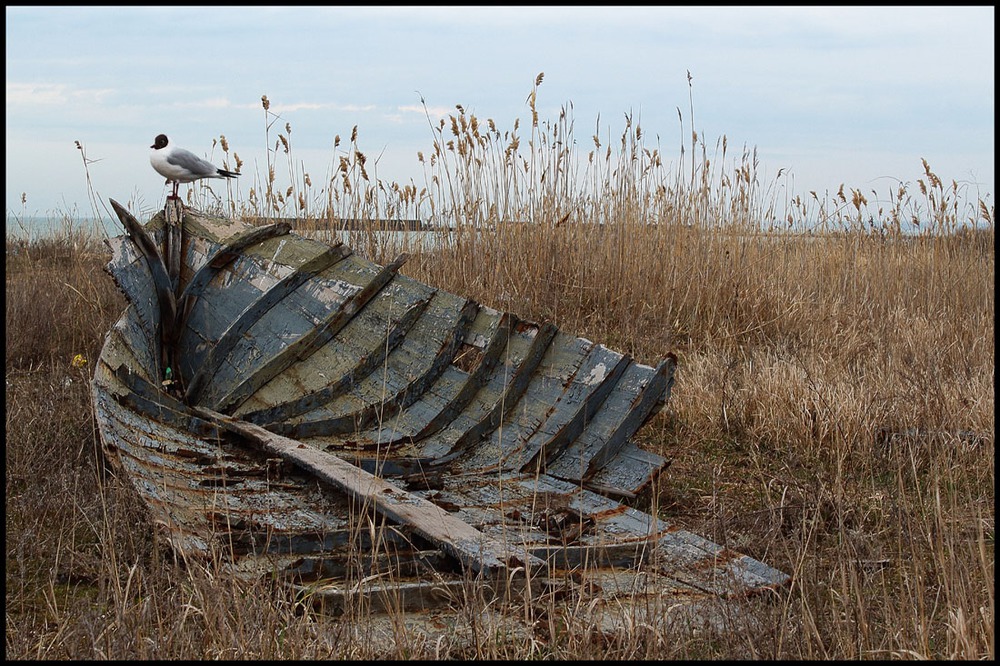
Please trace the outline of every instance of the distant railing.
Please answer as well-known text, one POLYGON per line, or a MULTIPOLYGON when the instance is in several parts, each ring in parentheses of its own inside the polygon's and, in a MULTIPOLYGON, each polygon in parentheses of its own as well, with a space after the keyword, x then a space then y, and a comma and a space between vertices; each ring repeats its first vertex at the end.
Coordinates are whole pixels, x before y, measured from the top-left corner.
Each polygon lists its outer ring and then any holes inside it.
POLYGON ((269 224, 285 222, 289 224, 294 228, 307 228, 352 231, 370 229, 376 229, 388 231, 426 231, 432 228, 424 221, 417 219, 400 219, 336 218, 302 218, 274 217, 267 219, 269 224))

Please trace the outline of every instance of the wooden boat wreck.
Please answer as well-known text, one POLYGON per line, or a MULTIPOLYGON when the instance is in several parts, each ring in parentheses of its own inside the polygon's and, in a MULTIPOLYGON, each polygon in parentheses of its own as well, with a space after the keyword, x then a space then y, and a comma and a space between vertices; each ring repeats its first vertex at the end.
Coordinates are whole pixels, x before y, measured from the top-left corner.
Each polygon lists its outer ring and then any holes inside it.
POLYGON ((93 400, 103 446, 114 464, 131 479, 171 548, 182 558, 216 558, 236 576, 275 576, 335 606, 350 598, 393 594, 393 607, 420 609, 448 599, 471 579, 494 591, 513 582, 585 586, 603 602, 620 597, 661 601, 728 598, 781 587, 789 576, 627 504, 667 465, 665 458, 637 447, 633 435, 669 399, 676 359, 670 354, 653 367, 545 323, 528 322, 400 274, 403 256, 383 267, 360 257, 344 244, 329 244, 292 234, 288 225, 253 226, 188 210, 175 200, 143 226, 115 201, 111 202, 128 233, 108 241, 114 254, 107 268, 127 298, 127 308, 107 336, 93 379, 93 400))

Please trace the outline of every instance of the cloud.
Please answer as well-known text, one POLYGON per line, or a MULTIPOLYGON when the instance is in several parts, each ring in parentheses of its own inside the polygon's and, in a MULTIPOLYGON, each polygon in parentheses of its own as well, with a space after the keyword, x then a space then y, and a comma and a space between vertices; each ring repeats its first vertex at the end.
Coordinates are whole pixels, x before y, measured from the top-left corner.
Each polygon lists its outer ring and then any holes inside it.
POLYGON ((455 112, 455 108, 451 106, 445 107, 439 106, 425 107, 422 105, 403 105, 396 108, 401 113, 411 113, 423 116, 427 114, 433 119, 437 119, 444 118, 455 112))
MULTIPOLYGON (((375 105, 326 103, 320 102, 305 102, 277 103, 271 100, 269 108, 270 113, 280 116, 286 114, 303 111, 329 111, 351 113, 369 113, 378 109, 375 105)), ((260 111, 262 107, 260 100, 244 103, 236 103, 225 97, 205 97, 207 98, 173 102, 169 105, 178 108, 220 110, 226 109, 260 111)))
MULTIPOLYGON (((366 113, 374 111, 378 108, 371 104, 344 104, 320 102, 302 102, 282 103, 269 99, 269 111, 274 114, 290 113, 300 111, 332 111, 352 113, 366 113)), ((261 102, 257 101, 243 104, 231 104, 227 100, 225 106, 230 108, 258 110, 262 108, 261 102)), ((214 106, 209 101, 197 104, 201 106, 214 106)))
POLYGON ((366 112, 370 112, 376 110, 376 105, 337 104, 333 103, 322 103, 299 102, 295 103, 271 103, 270 111, 274 113, 284 113, 305 110, 320 110, 339 111, 355 113, 366 112))
POLYGON ((228 98, 211 98, 200 100, 174 103, 174 106, 185 108, 207 108, 211 109, 236 108, 247 108, 248 105, 234 105, 228 98))
POLYGON ((37 83, 20 83, 7 81, 6 86, 6 102, 8 106, 61 106, 81 101, 100 102, 118 91, 111 88, 75 88, 67 84, 37 83))

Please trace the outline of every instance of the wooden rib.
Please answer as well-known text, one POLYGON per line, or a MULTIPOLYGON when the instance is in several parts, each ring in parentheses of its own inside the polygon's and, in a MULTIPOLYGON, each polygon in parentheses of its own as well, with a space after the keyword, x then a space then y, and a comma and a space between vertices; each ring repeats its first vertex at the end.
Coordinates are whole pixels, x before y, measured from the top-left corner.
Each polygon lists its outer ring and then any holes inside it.
MULTIPOLYGON (((584 397, 572 416, 549 439, 544 439, 545 424, 539 427, 532 439, 527 442, 520 456, 528 458, 521 467, 522 471, 534 471, 541 464, 542 468, 561 454, 571 442, 577 438, 616 386, 631 362, 629 355, 623 355, 595 389, 584 397)), ((558 401, 548 420, 552 421, 558 417, 560 405, 558 401)), ((561 403, 566 393, 560 399, 561 403)))
POLYGON ((216 402, 217 409, 224 412, 233 412, 250 396, 265 384, 297 361, 306 359, 328 342, 384 287, 394 278, 408 257, 405 253, 398 256, 394 261, 382 268, 364 287, 342 303, 338 309, 332 312, 314 327, 258 367, 252 373, 220 399, 216 402))
POLYGON ((433 294, 412 305, 394 324, 383 340, 372 352, 361 358, 356 366, 322 388, 272 407, 242 414, 241 418, 250 422, 265 426, 287 420, 306 413, 330 401, 361 379, 367 376, 383 363, 387 355, 401 343, 406 334, 425 311, 433 294))
POLYGON ((149 418, 203 438, 219 439, 219 429, 215 424, 191 414, 183 403, 156 387, 146 379, 122 365, 117 370, 111 371, 115 378, 123 384, 128 390, 124 395, 108 391, 116 401, 137 413, 149 418))
POLYGON ((492 434, 483 437, 470 452, 459 461, 459 468, 463 471, 478 470, 484 472, 500 468, 518 470, 527 459, 523 456, 526 446, 538 432, 543 423, 561 408, 560 403, 582 364, 591 358, 591 353, 598 345, 584 338, 579 338, 560 332, 552 342, 524 392, 513 409, 504 418, 501 426, 492 434))
POLYGON ((348 433, 371 426, 376 420, 389 418, 400 410, 416 401, 438 377, 454 357, 479 309, 479 305, 474 301, 468 300, 463 306, 451 332, 444 338, 432 363, 423 373, 394 394, 355 412, 334 418, 288 424, 272 424, 269 430, 290 436, 304 438, 348 433))
POLYGON ((112 251, 116 253, 115 258, 109 263, 106 270, 112 275, 115 282, 124 294, 129 303, 125 311, 111 330, 128 341, 135 360, 135 367, 142 370, 148 377, 163 377, 158 371, 159 355, 159 308, 152 298, 136 296, 140 293, 147 294, 153 288, 141 253, 133 256, 133 261, 125 261, 124 247, 132 248, 129 240, 124 237, 119 237, 120 245, 112 251), (136 279, 137 274, 142 274, 142 279, 136 279))
POLYGON ((666 400, 674 380, 674 371, 676 364, 676 356, 671 353, 658 364, 651 378, 631 407, 628 414, 605 444, 590 460, 584 478, 588 478, 614 458, 630 436, 635 433, 656 408, 666 400))
POLYGON ((189 382, 185 395, 185 401, 191 404, 198 402, 202 395, 206 384, 215 374, 222 363, 248 330, 287 296, 311 278, 350 255, 350 250, 341 245, 327 249, 276 283, 255 301, 249 304, 222 334, 215 344, 204 357, 197 373, 189 382))
POLYGON ((261 227, 254 227, 232 239, 214 252, 207 262, 198 269, 187 284, 178 300, 177 308, 179 315, 178 330, 183 330, 192 307, 214 277, 225 267, 241 256, 244 249, 274 237, 288 234, 291 228, 288 223, 277 223, 261 227))
MULTIPOLYGON (((453 358, 433 384, 415 401, 393 414, 391 419, 385 420, 366 430, 352 433, 352 441, 363 446, 393 447, 394 455, 412 455, 430 460, 451 449, 450 442, 436 454, 423 449, 421 438, 432 437, 436 431, 428 431, 429 435, 418 434, 457 398, 463 404, 452 414, 460 412, 468 402, 460 394, 464 389, 471 400, 488 381, 491 371, 507 343, 508 336, 500 326, 512 318, 490 308, 482 308, 472 323, 466 338, 453 358), (476 361, 467 369, 462 369, 464 363, 460 360, 466 352, 475 350, 476 361)), ((442 426, 447 427, 451 416, 442 426)), ((476 420, 467 419, 470 424, 476 420)))
POLYGON ((538 329, 527 354, 515 372, 503 395, 496 403, 488 414, 463 434, 457 438, 449 453, 437 459, 434 464, 446 464, 463 454, 488 433, 494 431, 522 396, 532 378, 534 373, 558 331, 557 327, 549 322, 545 322, 538 329))
POLYGON ((488 374, 495 366, 518 319, 510 313, 504 313, 498 320, 494 332, 484 350, 478 364, 465 383, 455 396, 426 424, 412 438, 416 440, 423 439, 437 432, 453 420, 468 404, 485 383, 488 374))

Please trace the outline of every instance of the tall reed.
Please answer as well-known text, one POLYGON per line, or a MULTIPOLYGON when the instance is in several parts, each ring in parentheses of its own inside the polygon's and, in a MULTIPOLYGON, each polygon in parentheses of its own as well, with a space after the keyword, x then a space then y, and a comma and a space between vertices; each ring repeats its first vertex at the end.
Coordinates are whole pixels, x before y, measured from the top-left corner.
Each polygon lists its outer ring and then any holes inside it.
MULTIPOLYGON (((732 149, 725 135, 711 146, 693 123, 693 89, 678 156, 672 163, 633 113, 616 136, 600 124, 586 141, 577 141, 571 102, 549 120, 539 111, 541 73, 530 88, 525 118, 506 130, 459 107, 444 119, 428 119, 430 148, 416 156, 424 183, 382 183, 352 128, 346 143, 337 138, 326 179, 313 178, 295 159, 289 122, 282 128, 263 97, 267 162, 244 196, 241 183, 224 198, 196 183, 192 202, 246 218, 293 217, 301 233, 346 234, 357 250, 382 263, 404 250, 413 255, 402 271, 426 282, 528 318, 543 319, 650 363, 672 350, 680 360, 669 407, 638 433, 643 446, 671 458, 669 472, 640 507, 794 575, 790 588, 777 599, 752 602, 722 626, 692 626, 670 613, 624 620, 619 631, 598 628, 585 605, 545 598, 497 603, 474 594, 457 600, 443 638, 427 639, 404 613, 375 614, 361 604, 339 618, 325 617, 279 588, 223 578, 212 566, 182 568, 154 540, 155 529, 126 480, 107 475, 90 417, 87 372, 123 302, 99 267, 107 259, 99 243, 67 235, 26 243, 7 236, 7 656, 71 658, 399 658, 994 658, 995 419, 993 203, 961 183, 941 179, 925 161, 915 182, 901 181, 882 194, 841 185, 833 195, 792 193, 790 173, 762 183, 756 148, 732 149), (430 224, 433 244, 387 230, 394 219, 418 219, 430 224)), ((229 145, 218 140, 229 166, 229 145)))

